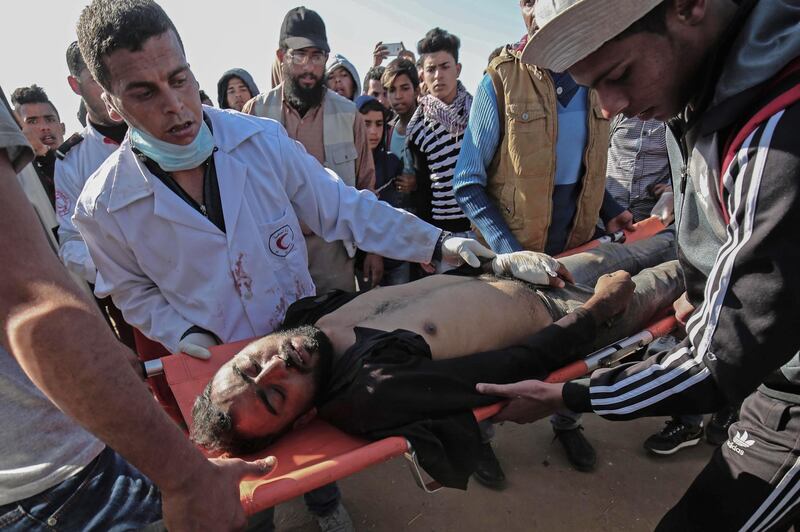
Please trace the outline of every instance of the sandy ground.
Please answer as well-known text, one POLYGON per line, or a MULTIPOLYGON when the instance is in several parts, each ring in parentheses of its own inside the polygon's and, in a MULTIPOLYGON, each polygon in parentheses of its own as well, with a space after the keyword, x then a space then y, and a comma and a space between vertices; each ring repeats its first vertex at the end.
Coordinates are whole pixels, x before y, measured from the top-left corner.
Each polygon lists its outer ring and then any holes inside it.
MULTIPOLYGON (((652 530, 662 516, 679 498, 710 457, 713 448, 705 442, 670 457, 651 457, 642 448, 643 439, 662 427, 663 420, 655 418, 626 422, 608 422, 593 416, 585 416, 586 434, 598 450, 598 465, 593 473, 579 473, 570 468, 558 443, 552 441, 552 432, 547 422, 523 426, 508 424, 498 427, 495 445, 497 454, 504 466, 509 482, 504 492, 491 491, 472 481, 467 492, 446 489, 429 495, 415 485, 404 459, 396 459, 341 481, 344 500, 358 531, 501 531, 562 530, 634 531, 652 530)), ((318 527, 299 499, 280 506, 275 517, 278 531, 306 532, 317 531, 318 527)))

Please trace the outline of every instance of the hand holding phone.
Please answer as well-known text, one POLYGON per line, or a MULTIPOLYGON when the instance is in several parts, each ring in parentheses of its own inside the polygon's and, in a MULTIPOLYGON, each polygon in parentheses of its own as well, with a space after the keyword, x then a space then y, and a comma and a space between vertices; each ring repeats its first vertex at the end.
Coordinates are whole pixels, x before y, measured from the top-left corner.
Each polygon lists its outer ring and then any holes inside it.
POLYGON ((383 46, 388 52, 388 56, 398 56, 401 51, 406 50, 402 42, 397 42, 395 43, 384 43, 383 46))

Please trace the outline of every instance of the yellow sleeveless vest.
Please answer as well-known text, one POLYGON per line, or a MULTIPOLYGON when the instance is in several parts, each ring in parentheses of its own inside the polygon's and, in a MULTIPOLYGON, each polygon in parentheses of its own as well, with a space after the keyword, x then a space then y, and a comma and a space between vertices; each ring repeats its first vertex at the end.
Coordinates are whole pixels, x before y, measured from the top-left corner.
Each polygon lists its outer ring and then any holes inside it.
MULTIPOLYGON (((507 49, 486 68, 496 92, 502 140, 488 171, 487 191, 498 206, 507 224, 524 249, 541 252, 545 247, 552 214, 552 199, 555 183, 557 127, 557 103, 554 83, 547 72, 522 62, 517 53, 507 49)), ((596 92, 590 91, 588 118, 588 138, 583 160, 584 168, 573 226, 567 240, 567 249, 577 247, 592 238, 604 196, 609 135, 609 121, 603 118, 596 92)))

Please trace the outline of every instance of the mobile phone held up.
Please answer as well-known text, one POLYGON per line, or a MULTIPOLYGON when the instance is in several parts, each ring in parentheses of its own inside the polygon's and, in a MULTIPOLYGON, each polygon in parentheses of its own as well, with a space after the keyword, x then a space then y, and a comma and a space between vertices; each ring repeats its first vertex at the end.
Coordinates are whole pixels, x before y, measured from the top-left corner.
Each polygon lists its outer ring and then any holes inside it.
POLYGON ((398 56, 401 51, 406 50, 402 42, 398 42, 396 43, 384 43, 383 45, 388 51, 388 56, 398 56))

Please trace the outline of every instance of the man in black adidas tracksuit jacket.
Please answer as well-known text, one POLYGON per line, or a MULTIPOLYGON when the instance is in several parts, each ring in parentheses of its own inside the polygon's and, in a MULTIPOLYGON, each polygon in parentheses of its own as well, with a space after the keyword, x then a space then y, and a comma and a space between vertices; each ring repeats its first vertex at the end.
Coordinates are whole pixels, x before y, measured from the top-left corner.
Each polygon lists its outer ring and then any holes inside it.
POLYGON ((513 398, 497 419, 530 422, 563 405, 578 412, 594 412, 613 421, 639 417, 713 412, 727 403, 734 404, 746 397, 739 422, 731 427, 728 438, 677 505, 662 519, 659 530, 783 530, 800 521, 800 233, 800 0, 641 0, 641 5, 623 0, 564 0, 539 2, 536 19, 542 29, 525 50, 525 61, 555 70, 568 68, 576 81, 597 88, 605 112, 670 120, 669 150, 673 174, 679 254, 686 278, 687 300, 695 307, 686 325, 687 338, 675 348, 642 362, 594 372, 589 379, 560 385, 529 381, 506 386, 479 385, 480 392, 513 398), (579 34, 569 33, 578 21, 579 34), (566 9, 581 4, 584 9, 566 9))

